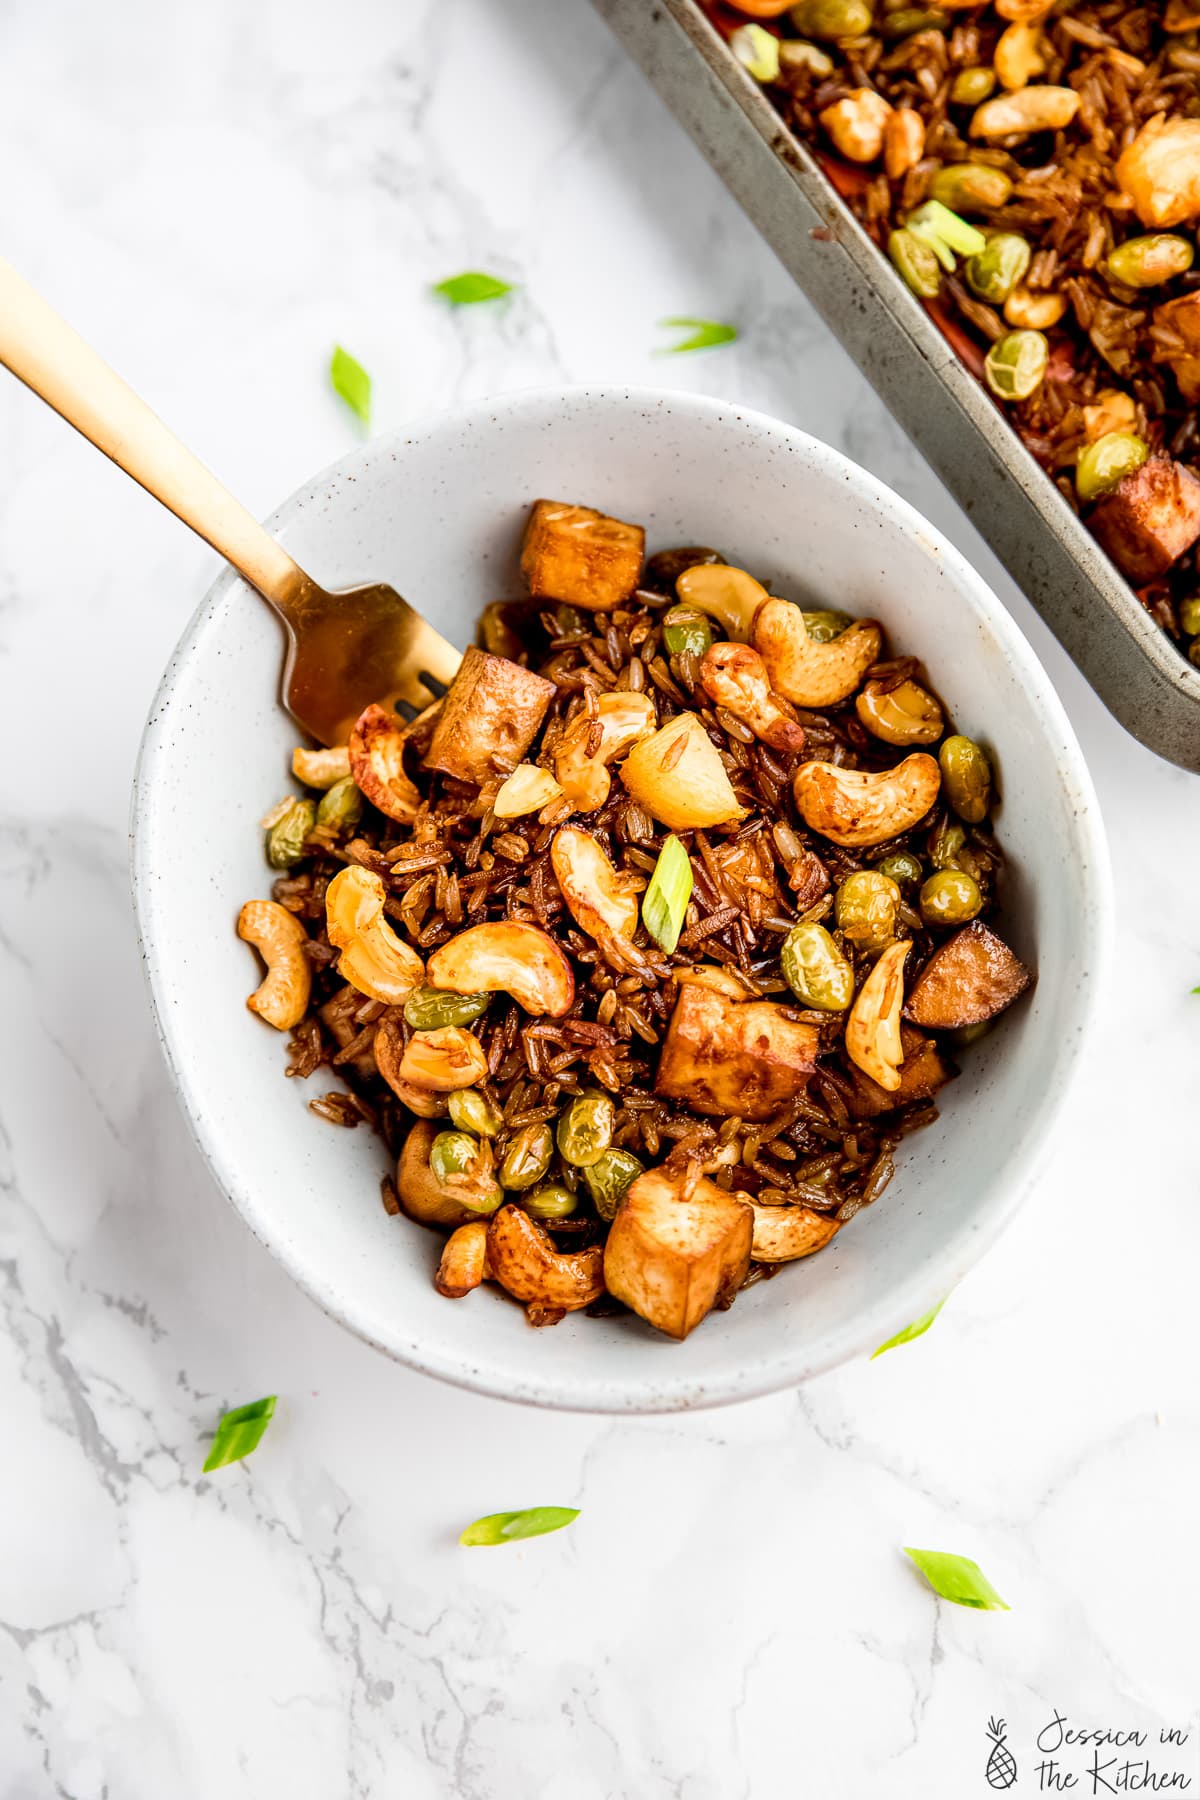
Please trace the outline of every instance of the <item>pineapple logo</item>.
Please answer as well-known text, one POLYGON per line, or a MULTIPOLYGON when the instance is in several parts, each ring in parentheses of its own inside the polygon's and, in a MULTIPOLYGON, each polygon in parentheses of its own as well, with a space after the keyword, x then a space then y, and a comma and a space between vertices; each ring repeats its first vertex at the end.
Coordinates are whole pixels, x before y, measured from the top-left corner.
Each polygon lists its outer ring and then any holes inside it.
POLYGON ((987 1734, 992 1744, 986 1768, 986 1776, 989 1786, 995 1790, 1007 1790, 1013 1787, 1017 1780, 1017 1763, 1007 1745, 1005 1737, 1005 1721, 990 1718, 987 1725, 987 1734))

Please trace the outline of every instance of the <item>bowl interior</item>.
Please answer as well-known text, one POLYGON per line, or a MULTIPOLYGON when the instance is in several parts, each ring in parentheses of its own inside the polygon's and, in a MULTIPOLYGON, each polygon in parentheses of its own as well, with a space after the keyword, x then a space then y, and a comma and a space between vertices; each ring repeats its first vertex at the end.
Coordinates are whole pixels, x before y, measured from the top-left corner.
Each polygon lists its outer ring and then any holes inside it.
POLYGON ((962 1076, 945 1091, 941 1122, 904 1143, 895 1182, 817 1257, 782 1270, 677 1346, 634 1319, 569 1318, 553 1330, 530 1331, 520 1310, 489 1291, 449 1303, 430 1284, 441 1239, 380 1207, 384 1152, 365 1130, 341 1131, 308 1112, 306 1099, 335 1085, 326 1069, 306 1084, 284 1081, 285 1043, 242 1004, 259 979, 254 956, 233 932, 241 902, 270 892, 259 818, 287 790, 295 731, 275 703, 281 639, 271 614, 232 573, 208 594, 171 663, 148 724, 135 799, 135 891, 156 1016, 187 1112, 216 1178, 260 1238, 320 1304, 363 1336, 410 1364, 490 1393, 568 1406, 651 1411, 764 1393, 870 1348, 949 1290, 1008 1219, 1028 1186, 1076 1057, 1098 979, 1107 908, 1107 866, 1093 793, 1063 711, 1027 644, 980 580, 930 526, 860 469, 790 427, 695 396, 578 391, 514 396, 367 446, 303 489, 276 516, 281 539, 328 585, 382 578, 394 584, 450 637, 466 644, 483 603, 519 592, 515 559, 527 504, 540 494, 582 501, 646 524, 650 547, 709 542, 790 597, 881 618, 895 647, 923 658, 959 725, 995 751, 1003 796, 997 829, 1008 856, 1004 930, 1039 974, 1035 992, 964 1058, 962 1076))

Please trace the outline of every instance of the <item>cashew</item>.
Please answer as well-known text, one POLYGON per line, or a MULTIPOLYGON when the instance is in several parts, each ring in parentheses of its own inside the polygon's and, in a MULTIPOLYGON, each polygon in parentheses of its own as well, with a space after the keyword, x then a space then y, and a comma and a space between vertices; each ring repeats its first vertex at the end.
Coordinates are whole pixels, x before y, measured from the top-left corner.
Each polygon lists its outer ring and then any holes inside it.
POLYGON ((839 152, 853 162, 868 163, 878 158, 883 148, 886 125, 892 110, 888 102, 872 88, 858 87, 820 112, 820 120, 839 152))
POLYGON ((880 655, 883 634, 876 622, 860 620, 829 642, 819 643, 809 636, 801 609, 788 601, 773 599, 762 608, 755 623, 754 642, 766 666, 772 687, 787 700, 804 707, 827 707, 848 698, 880 655))
POLYGON ((415 1084, 403 1077, 400 1072, 405 1048, 405 1038, 400 1013, 386 1013, 380 1020, 372 1043, 377 1071, 401 1101, 420 1118, 430 1119, 444 1116, 447 1111, 447 1102, 444 1094, 415 1084))
POLYGON ((1026 86, 1015 92, 998 95, 979 106, 971 121, 969 132, 972 137, 1002 138, 1046 130, 1058 130, 1070 123, 1079 110, 1080 95, 1070 88, 1050 85, 1026 86))
POLYGON ((569 911, 582 930, 592 936, 605 932, 632 939, 638 923, 638 889, 629 876, 616 869, 601 844, 590 834, 576 827, 565 826, 557 832, 551 847, 552 866, 569 911))
POLYGON ((925 816, 937 799, 941 775, 937 761, 925 752, 915 752, 893 768, 876 773, 848 769, 820 761, 803 763, 793 778, 794 799, 801 816, 812 829, 842 847, 872 847, 907 830, 925 816))
POLYGON ((765 665, 760 654, 748 645, 725 642, 713 643, 705 655, 699 669, 699 680, 710 698, 750 728, 762 742, 782 753, 798 753, 804 746, 804 730, 786 711, 771 688, 765 665))
POLYGON ((681 601, 718 620, 730 639, 743 643, 750 642, 756 614, 769 597, 766 589, 749 573, 737 567, 718 563, 695 565, 681 573, 676 582, 676 593, 681 601))
POLYGON ((453 1229, 470 1222, 479 1222, 481 1213, 488 1212, 496 1204, 499 1193, 489 1149, 467 1173, 454 1176, 444 1183, 439 1182, 430 1165, 430 1153, 438 1128, 428 1121, 421 1120, 408 1132, 397 1164, 396 1189, 401 1205, 408 1216, 421 1223, 432 1226, 453 1229))
POLYGON ((421 806, 421 795, 404 768, 404 749, 412 728, 403 726, 398 718, 377 704, 368 706, 353 727, 348 748, 349 768, 359 789, 385 815, 400 823, 412 824, 421 806))
POLYGON ((1047 68, 1041 31, 1036 22, 1018 21, 1009 25, 1001 35, 993 54, 993 66, 1002 87, 1011 92, 1021 91, 1037 76, 1045 73, 1047 68))
POLYGON ((420 956, 397 936, 384 917, 386 891, 380 876, 358 865, 348 865, 333 878, 326 892, 326 917, 329 942, 342 952, 338 965, 342 977, 367 996, 390 1005, 402 1004, 414 987, 422 983, 424 972, 420 956))
POLYGON ((550 770, 532 764, 522 762, 502 784, 492 800, 492 809, 496 817, 505 819, 520 817, 537 811, 562 794, 562 789, 550 770))
POLYGON ((886 120, 884 130, 884 167, 889 180, 897 181, 920 160, 924 150, 926 128, 921 115, 913 109, 905 107, 896 111, 886 120))
POLYGON ((747 811, 739 803, 719 753, 696 713, 685 711, 633 748, 621 769, 622 780, 635 801, 670 830, 684 830, 740 821, 747 811))
POLYGON ((507 991, 530 1015, 562 1017, 574 1002, 575 986, 570 962, 556 943, 539 927, 519 921, 502 921, 471 926, 434 952, 428 962, 427 979, 431 986, 462 994, 507 991))
POLYGON ((732 967, 717 964, 678 965, 671 970, 671 977, 680 985, 689 984, 705 987, 718 994, 735 1001, 758 999, 761 995, 759 990, 753 987, 732 967))
POLYGON ((758 1262, 779 1263, 804 1257, 822 1249, 839 1230, 839 1220, 800 1205, 768 1206, 752 1202, 754 1213, 752 1256, 758 1262))
POLYGON ((594 722, 585 711, 578 714, 567 729, 555 756, 555 775, 570 806, 585 813, 601 807, 609 797, 611 781, 607 765, 655 729, 654 702, 648 694, 620 691, 604 694, 597 699, 600 745, 589 755, 588 748, 594 722))
POLYGON ((445 1245, 435 1277, 435 1286, 439 1294, 449 1298, 461 1298, 479 1286, 489 1273, 487 1254, 489 1224, 481 1219, 460 1226, 454 1230, 445 1245))
POLYGON ((520 1207, 507 1203, 493 1217, 488 1228, 487 1254, 493 1278, 516 1298, 528 1304, 571 1311, 588 1306, 604 1292, 604 1249, 599 1244, 575 1253, 558 1253, 549 1235, 520 1207))
POLYGON ((326 749, 312 749, 297 747, 292 754, 292 768, 295 778, 310 788, 326 790, 351 774, 348 746, 338 746, 326 749))
POLYGON ((278 1030, 290 1030, 298 1024, 308 1009, 312 984, 311 965, 305 951, 307 935, 299 919, 276 902, 256 900, 245 903, 240 910, 237 925, 238 936, 258 950, 267 966, 267 975, 258 989, 246 1000, 248 1008, 278 1030))
POLYGON ((903 1061, 900 1017, 904 999, 903 969, 911 944, 907 941, 897 941, 888 946, 879 957, 859 992, 847 1020, 845 1039, 846 1052, 855 1065, 887 1092, 895 1092, 901 1085, 900 1067, 903 1061))
POLYGON ((413 1033, 403 1051, 398 1072, 400 1079, 417 1087, 443 1093, 474 1086, 487 1077, 488 1061, 481 1041, 464 1027, 448 1026, 413 1033))

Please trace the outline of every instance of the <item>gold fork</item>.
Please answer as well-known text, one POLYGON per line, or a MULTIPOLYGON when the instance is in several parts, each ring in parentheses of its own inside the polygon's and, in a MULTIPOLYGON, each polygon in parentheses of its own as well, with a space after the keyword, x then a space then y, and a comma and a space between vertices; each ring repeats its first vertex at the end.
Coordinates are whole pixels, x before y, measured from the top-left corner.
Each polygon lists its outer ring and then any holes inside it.
POLYGON ((282 702, 301 728, 324 745, 346 743, 353 721, 372 702, 421 710, 451 682, 462 656, 392 588, 382 584, 333 591, 322 589, 14 269, 0 261, 0 362, 137 482, 224 556, 278 613, 287 639, 281 686, 282 702))

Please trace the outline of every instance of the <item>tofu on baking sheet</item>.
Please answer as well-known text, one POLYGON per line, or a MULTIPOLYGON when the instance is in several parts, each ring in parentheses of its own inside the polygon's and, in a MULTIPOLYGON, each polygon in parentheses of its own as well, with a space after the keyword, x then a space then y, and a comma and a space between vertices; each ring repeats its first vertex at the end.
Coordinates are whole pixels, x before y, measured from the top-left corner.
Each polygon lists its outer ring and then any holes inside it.
POLYGON ((1200 536, 1200 482, 1182 465, 1164 456, 1151 456, 1140 468, 1128 475, 1092 509, 1089 520, 1091 530, 1107 553, 1134 585, 1142 585, 1164 574, 1200 536))
POLYGON ((459 669, 444 699, 424 761, 426 767, 483 786, 503 780, 521 760, 541 726, 556 689, 554 684, 520 665, 472 646, 465 653, 459 669))
POLYGON ((589 507, 543 499, 535 502, 526 528, 521 557, 521 571, 532 597, 569 603, 592 610, 610 610, 630 598, 640 579, 645 547, 645 529, 614 518, 589 507))

